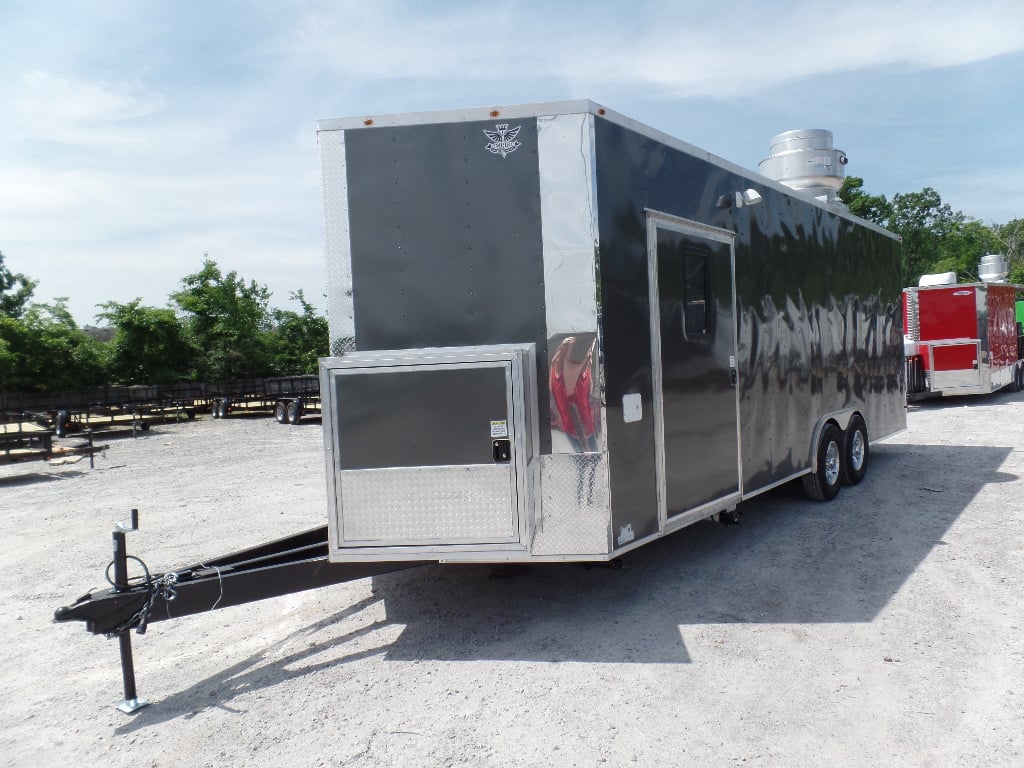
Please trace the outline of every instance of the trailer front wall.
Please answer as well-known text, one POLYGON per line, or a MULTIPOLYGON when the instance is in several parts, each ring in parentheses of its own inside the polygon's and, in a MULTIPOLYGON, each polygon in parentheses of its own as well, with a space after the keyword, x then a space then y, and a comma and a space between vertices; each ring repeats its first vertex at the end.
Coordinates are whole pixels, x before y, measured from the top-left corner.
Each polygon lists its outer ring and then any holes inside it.
POLYGON ((482 348, 503 344, 535 343, 539 439, 536 460, 541 481, 533 553, 544 557, 571 554, 607 555, 609 548, 608 472, 604 440, 595 256, 597 236, 592 119, 586 112, 513 119, 353 127, 320 131, 323 164, 332 350, 336 356, 358 351, 444 347, 482 348))
MULTIPOLYGON (((494 128, 494 122, 383 127, 344 131, 348 234, 350 246, 354 333, 360 351, 465 346, 534 342, 539 350, 546 350, 544 273, 537 151, 536 120, 517 122, 520 147, 503 159, 483 150, 485 128, 494 128)), ((550 428, 541 422, 541 452, 550 451, 550 428)), ((546 387, 539 392, 542 413, 547 413, 546 387)))
POLYGON ((743 492, 746 497, 811 467, 811 441, 821 415, 852 408, 863 413, 873 440, 905 427, 900 297, 897 241, 805 200, 663 143, 614 122, 596 119, 601 291, 613 521, 613 532, 629 524, 638 538, 657 532, 655 426, 650 418, 630 422, 623 418, 623 396, 639 393, 645 412, 654 412, 645 227, 649 209, 736 233, 735 248, 738 379, 743 492), (737 205, 737 193, 754 188, 763 200, 755 206, 737 205))

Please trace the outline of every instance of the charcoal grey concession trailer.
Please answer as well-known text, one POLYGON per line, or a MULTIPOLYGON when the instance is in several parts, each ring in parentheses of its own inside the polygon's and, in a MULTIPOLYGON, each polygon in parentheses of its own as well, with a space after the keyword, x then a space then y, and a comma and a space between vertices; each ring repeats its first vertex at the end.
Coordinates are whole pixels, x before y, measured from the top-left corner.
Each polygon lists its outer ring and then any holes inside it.
POLYGON ((320 382, 330 513, 326 526, 171 571, 130 577, 125 533, 137 529, 137 512, 114 532, 109 591, 88 593, 54 613, 57 621, 83 621, 91 632, 119 638, 126 713, 138 709, 130 635, 158 621, 438 561, 605 561, 700 519, 732 516, 740 501, 801 476, 810 496, 826 500, 865 475, 869 442, 905 427, 904 368, 897 241, 890 234, 816 198, 817 185, 838 187, 833 169, 846 158, 819 141, 823 132, 781 134, 769 163, 791 189, 587 102, 325 121, 319 124, 324 180, 332 355, 321 362, 320 382))
MULTIPOLYGON (((864 476, 869 442, 905 428, 898 241, 887 232, 823 201, 752 173, 587 101, 467 111, 329 120, 318 123, 323 170, 332 355, 321 361, 331 561, 416 560, 480 561, 607 560, 702 518, 731 513, 742 500, 801 476, 810 495, 825 500, 864 476)), ((829 151, 811 148, 777 155, 828 172, 829 151)))

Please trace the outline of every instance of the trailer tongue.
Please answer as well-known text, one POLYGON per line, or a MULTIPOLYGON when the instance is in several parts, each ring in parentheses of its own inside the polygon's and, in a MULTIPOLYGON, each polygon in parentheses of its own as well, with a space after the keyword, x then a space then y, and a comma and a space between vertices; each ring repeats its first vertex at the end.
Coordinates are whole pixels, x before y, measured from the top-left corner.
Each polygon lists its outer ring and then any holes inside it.
POLYGON ((55 610, 54 620, 58 622, 84 621, 88 631, 119 639, 125 698, 117 707, 128 714, 148 703, 137 698, 130 635, 132 629, 142 635, 151 623, 243 604, 427 564, 423 562, 369 562, 338 565, 328 563, 327 527, 323 526, 227 555, 163 573, 150 573, 141 559, 127 554, 126 533, 138 529, 138 511, 132 510, 131 521, 118 524, 113 533, 113 559, 107 568, 108 590, 84 594, 73 603, 55 610), (128 578, 128 560, 139 563, 144 573, 141 577, 128 578))

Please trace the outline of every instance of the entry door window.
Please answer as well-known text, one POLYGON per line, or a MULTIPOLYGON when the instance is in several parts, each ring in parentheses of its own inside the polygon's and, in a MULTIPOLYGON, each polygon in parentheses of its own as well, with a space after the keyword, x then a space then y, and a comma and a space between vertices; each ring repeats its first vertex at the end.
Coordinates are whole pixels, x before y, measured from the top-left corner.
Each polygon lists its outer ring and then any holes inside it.
POLYGON ((710 304, 707 255, 693 250, 687 250, 684 254, 684 278, 683 295, 684 299, 683 332, 686 338, 691 339, 709 338, 711 334, 708 309, 710 304))

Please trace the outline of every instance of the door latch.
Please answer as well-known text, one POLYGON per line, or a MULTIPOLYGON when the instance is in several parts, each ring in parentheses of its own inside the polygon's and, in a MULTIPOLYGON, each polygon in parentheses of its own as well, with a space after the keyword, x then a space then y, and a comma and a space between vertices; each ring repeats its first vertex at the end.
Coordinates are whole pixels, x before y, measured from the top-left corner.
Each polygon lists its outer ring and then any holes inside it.
POLYGON ((492 458, 495 463, 509 463, 511 460, 511 446, 510 439, 494 439, 492 442, 492 458))

